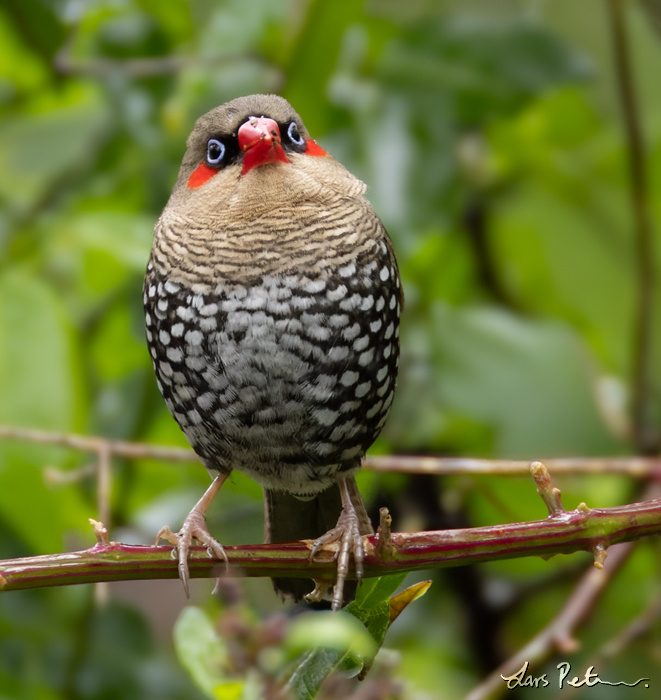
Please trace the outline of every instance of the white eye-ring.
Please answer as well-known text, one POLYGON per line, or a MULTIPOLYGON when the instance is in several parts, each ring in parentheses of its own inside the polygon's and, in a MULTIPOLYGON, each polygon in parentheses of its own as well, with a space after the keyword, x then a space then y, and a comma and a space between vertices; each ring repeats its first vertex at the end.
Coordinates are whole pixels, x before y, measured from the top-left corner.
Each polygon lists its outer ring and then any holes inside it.
POLYGON ((289 126, 287 132, 288 137, 293 144, 297 146, 305 146, 305 139, 299 134, 298 127, 295 121, 292 121, 289 126))
POLYGON ((212 165, 218 164, 223 158, 225 154, 225 145, 217 139, 210 139, 207 144, 207 162, 212 165))

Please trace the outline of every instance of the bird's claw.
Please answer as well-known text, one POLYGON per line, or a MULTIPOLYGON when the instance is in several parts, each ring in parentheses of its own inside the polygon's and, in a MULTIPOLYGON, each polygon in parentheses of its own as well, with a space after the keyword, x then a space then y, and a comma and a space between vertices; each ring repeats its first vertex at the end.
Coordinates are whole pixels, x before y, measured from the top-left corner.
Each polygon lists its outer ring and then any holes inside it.
POLYGON ((226 554, 221 544, 211 536, 206 526, 206 522, 203 514, 194 510, 188 514, 179 533, 173 533, 168 526, 161 528, 156 539, 156 545, 162 539, 175 546, 177 552, 179 577, 182 582, 186 598, 190 597, 188 583, 189 579, 188 555, 194 539, 207 548, 208 557, 224 560, 227 567, 229 562, 226 554))
POLYGON ((363 567, 364 551, 363 537, 360 533, 360 521, 353 507, 344 507, 335 527, 314 541, 310 555, 311 562, 320 548, 324 545, 339 541, 339 548, 334 558, 337 562, 337 578, 333 589, 332 610, 337 611, 342 607, 344 586, 345 580, 348 575, 351 558, 353 558, 356 576, 359 583, 362 579, 364 571, 363 567))

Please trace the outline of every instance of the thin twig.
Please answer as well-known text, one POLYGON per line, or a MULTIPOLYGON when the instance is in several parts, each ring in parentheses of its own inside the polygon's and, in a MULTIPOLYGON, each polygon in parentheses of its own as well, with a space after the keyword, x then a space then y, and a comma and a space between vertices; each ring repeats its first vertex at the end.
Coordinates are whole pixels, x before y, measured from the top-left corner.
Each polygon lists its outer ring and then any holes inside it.
POLYGON ((265 59, 257 53, 230 53, 205 56, 192 56, 174 55, 126 59, 122 60, 99 58, 84 60, 77 60, 71 57, 67 46, 67 50, 61 52, 54 57, 54 68, 62 75, 82 75, 100 78, 107 77, 119 73, 132 78, 143 78, 164 75, 175 74, 192 67, 215 68, 222 64, 248 60, 266 64, 265 59))
MULTIPOLYGON (((132 459, 153 459, 166 461, 195 462, 199 459, 191 449, 143 443, 110 440, 104 438, 65 433, 59 433, 4 425, 0 425, 0 439, 24 440, 28 442, 62 446, 96 454, 107 447, 111 456, 132 459)), ((520 460, 492 460, 467 458, 390 455, 386 456, 368 456, 363 464, 367 470, 384 473, 396 473, 473 476, 480 475, 530 476, 530 461, 520 460)), ((619 473, 638 478, 661 476, 661 457, 580 457, 543 460, 546 466, 553 475, 619 473)))
MULTIPOLYGON (((586 667, 593 667, 598 670, 608 666, 610 661, 616 658, 629 646, 634 642, 650 632, 651 628, 661 618, 661 595, 657 594, 642 612, 615 635, 612 639, 607 642, 599 652, 586 663, 586 667)), ((581 688, 571 687, 566 687, 556 696, 557 700, 568 700, 581 692, 581 688)))
POLYGON ((652 432, 650 417, 651 389, 651 372, 653 340, 654 251, 646 168, 646 158, 641 123, 632 74, 623 0, 608 0, 608 12, 610 20, 617 84, 622 106, 627 141, 630 177, 630 197, 635 229, 635 241, 637 296, 634 325, 632 378, 633 390, 633 437, 636 448, 641 454, 653 454, 658 452, 659 444, 657 431, 652 432))
POLYGON ((81 451, 97 454, 106 449, 111 456, 132 459, 160 459, 169 461, 195 462, 199 460, 190 448, 180 448, 122 441, 118 441, 92 436, 86 436, 75 434, 51 432, 34 429, 0 425, 0 439, 12 439, 41 444, 57 445, 67 447, 81 451))
MULTIPOLYGON (((367 470, 383 473, 397 473, 472 476, 482 475, 529 476, 530 460, 495 460, 468 458, 391 455, 388 456, 369 456, 365 459, 364 466, 367 470)), ((572 457, 570 458, 549 458, 542 461, 554 475, 569 474, 567 475, 617 473, 639 478, 661 476, 661 459, 653 457, 572 457)))
POLYGON ((590 615, 614 574, 623 566, 634 547, 634 543, 628 542, 609 549, 610 555, 602 569, 592 568, 587 571, 559 614, 546 627, 518 652, 495 670, 466 696, 465 700, 492 700, 504 694, 509 689, 505 679, 515 674, 526 664, 532 669, 537 667, 558 650, 566 652, 575 651, 577 644, 572 636, 579 625, 590 615))

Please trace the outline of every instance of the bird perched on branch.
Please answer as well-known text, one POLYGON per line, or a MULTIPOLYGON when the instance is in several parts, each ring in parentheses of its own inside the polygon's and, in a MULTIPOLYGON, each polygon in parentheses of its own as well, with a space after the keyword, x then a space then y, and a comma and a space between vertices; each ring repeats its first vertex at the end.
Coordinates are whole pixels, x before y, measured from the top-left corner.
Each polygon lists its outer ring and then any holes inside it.
MULTIPOLYGON (((266 542, 314 539, 311 560, 324 543, 339 542, 337 577, 331 603, 337 610, 351 594, 342 592, 352 558, 358 580, 362 576, 363 536, 373 533, 354 479, 366 451, 380 433, 393 400, 399 353, 399 316, 403 299, 392 242, 364 195, 366 187, 311 139, 301 119, 285 99, 274 95, 254 95, 230 101, 199 118, 190 137, 174 191, 155 227, 153 246, 144 285, 147 339, 158 383, 170 411, 214 480, 175 536, 167 527, 159 533, 177 545, 180 575, 187 592, 189 547, 195 539, 221 560, 225 551, 206 529, 204 514, 221 485, 234 468, 252 478, 264 488, 266 542)), ((314 587, 309 579, 281 578, 273 582, 282 595, 300 599, 314 587)), ((314 589, 316 599, 327 592, 314 589)))

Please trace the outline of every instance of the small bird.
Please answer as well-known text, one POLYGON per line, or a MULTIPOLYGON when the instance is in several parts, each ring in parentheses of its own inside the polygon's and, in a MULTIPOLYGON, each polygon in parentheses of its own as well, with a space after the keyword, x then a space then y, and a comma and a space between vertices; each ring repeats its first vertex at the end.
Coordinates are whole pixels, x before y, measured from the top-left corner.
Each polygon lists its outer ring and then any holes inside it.
MULTIPOLYGON (((354 479, 366 451, 382 430, 394 396, 399 354, 399 315, 404 301, 392 243, 364 194, 367 187, 311 139, 300 117, 284 98, 274 95, 253 95, 232 100, 199 118, 190 137, 174 190, 155 227, 153 245, 144 284, 146 334, 158 384, 168 408, 214 481, 175 535, 166 527, 158 534, 178 547, 179 573, 188 595, 188 553, 193 539, 206 546, 211 556, 227 560, 222 546, 208 533, 204 518, 207 507, 233 469, 251 477, 264 488, 266 543, 312 539, 311 561, 324 543, 339 542, 332 608, 337 611, 352 595, 344 586, 352 557, 358 581, 363 576, 363 537, 373 532, 354 479)), ((305 579, 279 578, 273 584, 284 598, 319 600, 324 594, 305 579)))

